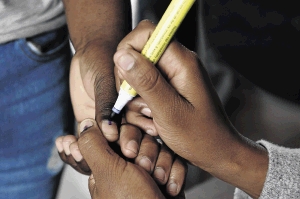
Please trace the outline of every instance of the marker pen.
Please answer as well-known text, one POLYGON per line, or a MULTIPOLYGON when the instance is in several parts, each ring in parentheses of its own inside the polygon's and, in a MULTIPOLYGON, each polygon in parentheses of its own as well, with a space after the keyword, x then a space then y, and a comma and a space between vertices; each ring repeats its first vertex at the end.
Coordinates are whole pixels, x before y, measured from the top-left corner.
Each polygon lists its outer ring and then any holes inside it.
MULTIPOLYGON (((144 56, 154 64, 156 64, 162 55, 175 33, 185 17, 188 12, 196 0, 172 0, 170 4, 165 12, 162 17, 157 26, 144 47, 141 53, 144 56)), ((113 118, 115 114, 119 114, 125 105, 137 95, 137 92, 125 81, 123 81, 120 87, 119 94, 116 103, 112 109, 112 113, 110 117, 110 122, 112 118, 113 118)))

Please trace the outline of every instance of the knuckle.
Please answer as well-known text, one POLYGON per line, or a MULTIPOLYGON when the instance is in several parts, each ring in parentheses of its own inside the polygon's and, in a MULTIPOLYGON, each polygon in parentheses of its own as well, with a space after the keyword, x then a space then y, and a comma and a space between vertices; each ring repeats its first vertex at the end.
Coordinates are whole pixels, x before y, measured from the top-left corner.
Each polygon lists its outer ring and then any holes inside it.
POLYGON ((158 85, 159 79, 159 74, 157 70, 152 70, 149 68, 146 69, 137 73, 136 75, 136 79, 139 79, 139 88, 141 88, 143 92, 147 92, 152 91, 155 87, 156 89, 156 85, 158 85))
POLYGON ((63 137, 62 140, 64 142, 70 142, 71 143, 77 139, 72 135, 67 135, 63 137))
POLYGON ((137 25, 143 27, 143 28, 147 28, 152 30, 156 27, 155 26, 154 22, 149 19, 144 19, 137 25))

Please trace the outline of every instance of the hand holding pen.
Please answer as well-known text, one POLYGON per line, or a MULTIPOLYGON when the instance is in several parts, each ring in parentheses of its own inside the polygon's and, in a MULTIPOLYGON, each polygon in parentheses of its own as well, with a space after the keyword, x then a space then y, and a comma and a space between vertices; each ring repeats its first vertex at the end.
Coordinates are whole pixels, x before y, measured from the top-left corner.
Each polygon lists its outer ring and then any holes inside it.
POLYGON ((138 27, 122 40, 119 45, 119 49, 114 56, 114 61, 116 65, 120 78, 126 80, 139 93, 139 97, 135 98, 127 105, 126 116, 126 121, 148 132, 150 128, 154 136, 158 134, 165 144, 178 155, 215 176, 245 191, 253 197, 258 197, 263 187, 268 166, 268 156, 266 150, 258 144, 242 136, 233 126, 228 118, 206 71, 196 54, 186 48, 176 41, 172 41, 155 67, 150 61, 146 59, 138 52, 147 40, 147 36, 152 32, 154 28, 152 23, 143 20, 138 27))
MULTIPOLYGON (((191 163, 209 172, 215 176, 238 187, 254 197, 258 197, 263 186, 268 164, 268 156, 266 151, 256 143, 246 139, 233 128, 227 116, 203 66, 195 53, 191 52, 175 40, 169 45, 156 67, 148 60, 139 53, 148 36, 154 30, 154 25, 147 21, 142 21, 139 26, 121 41, 120 48, 115 54, 114 59, 120 78, 124 79, 137 90, 139 96, 131 101, 128 105, 126 113, 126 121, 146 131, 145 123, 153 127, 167 145, 175 152, 191 163)), ((139 167, 123 159, 113 151, 94 120, 86 119, 80 125, 80 134, 78 142, 78 147, 83 158, 91 168, 92 175, 89 180, 89 188, 93 199, 100 198, 117 198, 125 196, 133 198, 185 198, 182 192, 176 197, 163 194, 150 175, 139 167)), ((175 184, 170 184, 169 188, 181 189, 175 184)), ((178 168, 176 164, 171 168, 175 172, 178 168)), ((170 180, 174 177, 170 174, 170 180)))
MULTIPOLYGON (((149 39, 141 51, 142 55, 154 64, 157 63, 164 52, 175 33, 184 19, 186 15, 196 0, 173 0, 168 7, 155 29, 151 34, 149 39)), ((119 114, 125 105, 137 95, 137 92, 124 80, 120 87, 119 95, 115 104, 112 109, 112 113, 110 117, 110 122, 116 114, 119 114)))

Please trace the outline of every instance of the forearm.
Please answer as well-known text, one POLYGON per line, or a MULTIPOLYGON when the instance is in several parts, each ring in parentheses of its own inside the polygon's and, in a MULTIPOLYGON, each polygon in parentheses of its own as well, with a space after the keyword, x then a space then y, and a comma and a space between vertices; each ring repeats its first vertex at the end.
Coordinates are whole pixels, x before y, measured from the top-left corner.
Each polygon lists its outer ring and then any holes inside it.
POLYGON ((268 154, 266 149, 258 144, 254 142, 238 136, 232 139, 225 149, 223 149, 222 155, 223 157, 209 172, 213 175, 222 180, 234 186, 239 188, 254 198, 258 198, 260 195, 264 185, 267 173, 268 167, 268 154))
POLYGON ((110 48, 115 50, 116 47, 120 40, 130 31, 131 27, 131 9, 130 0, 71 0, 63 0, 65 8, 67 18, 67 22, 70 34, 71 41, 74 46, 75 50, 81 49, 89 43, 96 40, 104 44, 104 46, 111 46, 110 48), (111 45, 106 45, 109 43, 111 45))
MULTIPOLYGON (((86 96, 96 103, 91 106, 95 111, 96 120, 99 122, 108 117, 109 117, 113 104, 117 97, 117 93, 115 84, 113 56, 120 41, 131 29, 131 7, 130 0, 63 0, 66 12, 68 27, 71 41, 75 49, 76 53, 71 64, 75 67, 79 67, 79 74, 81 75, 75 78, 81 78, 82 87, 86 96)), ((79 87, 72 86, 71 88, 77 88, 70 93, 76 93, 79 87)))
MULTIPOLYGON (((300 198, 300 193, 299 189, 300 185, 300 165, 299 161, 300 157, 300 149, 298 148, 293 149, 281 147, 268 142, 262 140, 258 142, 263 145, 268 151, 269 161, 268 170, 266 178, 262 192, 259 198, 300 198)), ((237 189, 235 193, 235 197, 234 198, 238 199, 245 195, 244 193, 237 189)))
POLYGON ((232 165, 237 166, 231 170, 232 174, 228 179, 231 184, 241 189, 248 194, 253 198, 258 198, 261 194, 265 182, 268 169, 268 163, 269 159, 267 150, 263 147, 256 143, 250 140, 245 140, 241 145, 241 147, 236 151, 237 155, 236 155, 234 160, 232 160, 232 165))

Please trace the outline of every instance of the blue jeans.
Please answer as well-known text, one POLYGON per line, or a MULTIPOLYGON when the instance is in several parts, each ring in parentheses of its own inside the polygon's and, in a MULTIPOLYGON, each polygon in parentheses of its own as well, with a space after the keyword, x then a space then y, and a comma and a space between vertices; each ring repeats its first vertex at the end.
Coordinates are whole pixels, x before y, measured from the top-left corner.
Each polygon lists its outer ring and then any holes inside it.
POLYGON ((73 126, 74 118, 70 101, 69 90, 69 69, 71 57, 71 53, 68 41, 68 35, 66 27, 30 38, 16 40, 0 45, 0 155, 0 199, 47 199, 54 198, 63 164, 58 155, 55 146, 55 141, 56 137, 64 134, 69 134, 73 132, 73 126))

